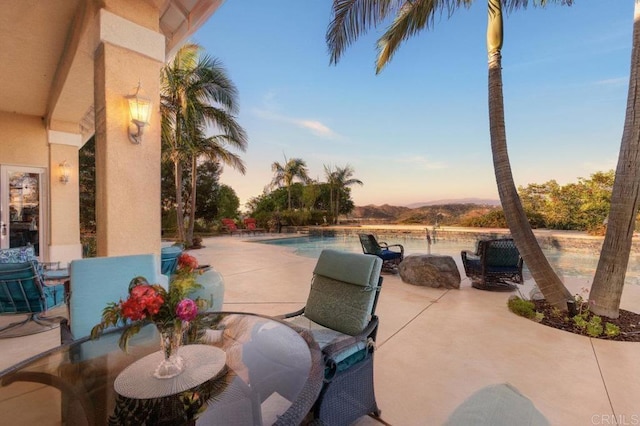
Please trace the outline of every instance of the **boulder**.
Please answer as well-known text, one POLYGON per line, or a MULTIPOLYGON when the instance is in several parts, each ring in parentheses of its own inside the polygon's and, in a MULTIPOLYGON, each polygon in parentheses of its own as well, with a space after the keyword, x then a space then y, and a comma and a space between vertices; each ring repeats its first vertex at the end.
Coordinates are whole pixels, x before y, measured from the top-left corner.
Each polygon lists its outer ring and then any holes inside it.
POLYGON ((413 254, 405 257, 399 266, 399 273, 402 280, 407 283, 415 285, 437 288, 453 288, 457 289, 460 287, 461 279, 457 265, 451 256, 431 254, 413 254))

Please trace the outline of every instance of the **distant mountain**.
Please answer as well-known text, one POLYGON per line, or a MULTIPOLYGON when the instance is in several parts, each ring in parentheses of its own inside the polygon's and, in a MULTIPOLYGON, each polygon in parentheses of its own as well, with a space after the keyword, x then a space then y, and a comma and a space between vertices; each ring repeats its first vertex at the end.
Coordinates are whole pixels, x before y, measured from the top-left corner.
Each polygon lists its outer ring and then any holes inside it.
POLYGON ((445 226, 455 226, 463 224, 472 218, 484 215, 499 208, 494 200, 478 200, 475 204, 465 199, 447 203, 443 201, 433 205, 424 205, 414 208, 403 206, 392 206, 387 204, 380 206, 371 205, 363 206, 356 206, 349 216, 350 220, 358 222, 379 223, 416 224, 439 224, 445 226))
POLYGON ((425 206, 441 205, 454 204, 474 204, 481 205, 500 206, 500 200, 492 199, 470 198, 463 198, 461 199, 445 199, 426 202, 419 202, 406 205, 406 207, 411 208, 417 208, 425 206))
POLYGON ((393 206, 386 204, 379 206, 372 205, 360 206, 356 206, 350 215, 351 217, 358 218, 383 219, 386 220, 394 220, 402 214, 412 209, 408 207, 402 206, 393 206))

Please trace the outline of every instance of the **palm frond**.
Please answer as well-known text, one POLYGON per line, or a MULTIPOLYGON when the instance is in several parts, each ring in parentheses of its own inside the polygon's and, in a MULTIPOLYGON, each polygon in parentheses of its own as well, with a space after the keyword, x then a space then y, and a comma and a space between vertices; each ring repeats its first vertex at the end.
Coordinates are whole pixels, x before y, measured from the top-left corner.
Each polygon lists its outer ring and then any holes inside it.
POLYGON ((378 41, 378 56, 376 62, 376 73, 380 73, 386 64, 390 61, 402 42, 415 35, 422 30, 428 29, 434 25, 436 16, 440 16, 445 10, 447 13, 447 17, 451 17, 455 10, 462 6, 469 7, 472 0, 407 0, 399 10, 392 24, 378 41))
POLYGON ((401 0, 334 0, 332 10, 333 18, 328 28, 326 35, 326 40, 330 55, 330 64, 336 64, 347 47, 355 41, 359 36, 367 31, 372 27, 376 26, 395 10, 400 6, 401 0))

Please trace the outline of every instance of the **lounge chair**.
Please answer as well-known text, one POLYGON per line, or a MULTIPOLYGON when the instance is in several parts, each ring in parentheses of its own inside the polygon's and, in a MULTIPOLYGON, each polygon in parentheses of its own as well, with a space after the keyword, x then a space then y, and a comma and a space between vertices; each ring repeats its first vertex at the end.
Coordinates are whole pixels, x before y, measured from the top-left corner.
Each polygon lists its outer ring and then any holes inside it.
POLYGON ((502 238, 500 239, 491 239, 478 241, 476 252, 466 251, 461 252, 462 260, 466 275, 471 279, 473 287, 484 290, 493 290, 512 291, 517 287, 512 283, 523 284, 522 270, 523 266, 523 261, 512 238, 502 238))
POLYGON ((379 417, 380 413, 375 399, 373 375, 373 356, 378 325, 378 317, 374 314, 382 281, 380 274, 382 262, 378 257, 327 249, 322 251, 314 270, 310 292, 305 308, 284 316, 294 327, 312 335, 322 350, 325 361, 325 377, 323 387, 312 411, 315 420, 313 424, 344 425, 350 424, 360 417, 369 414, 379 417))
POLYGON ((0 263, 0 314, 26 314, 27 318, 22 321, 15 322, 0 328, 0 338, 23 336, 49 330, 59 326, 60 322, 66 319, 62 317, 44 317, 40 315, 54 307, 60 305, 64 302, 64 285, 45 286, 43 282, 37 261, 29 261, 17 263, 0 263))
POLYGON ((259 232, 264 233, 266 229, 257 227, 257 222, 255 218, 245 218, 244 220, 244 224, 247 232, 253 232, 255 236, 255 232, 259 232))
POLYGON ((237 226, 234 220, 229 218, 225 218, 221 219, 223 226, 223 227, 230 235, 237 234, 241 235, 243 234, 243 230, 237 227, 237 226))
POLYGON ((386 272, 397 272, 397 268, 404 257, 404 247, 400 244, 394 244, 390 245, 385 242, 378 242, 376 238, 373 234, 358 234, 361 245, 364 253, 377 256, 382 259, 383 263, 382 270, 386 272))

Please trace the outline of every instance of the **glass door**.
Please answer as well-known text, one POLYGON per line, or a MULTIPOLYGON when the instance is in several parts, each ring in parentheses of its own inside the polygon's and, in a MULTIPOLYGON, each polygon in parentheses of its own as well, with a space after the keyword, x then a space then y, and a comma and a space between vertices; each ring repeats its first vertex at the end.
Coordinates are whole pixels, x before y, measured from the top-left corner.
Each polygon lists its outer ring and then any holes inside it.
POLYGON ((0 248, 8 248, 32 245, 37 256, 40 256, 43 245, 43 226, 46 222, 43 217, 45 195, 45 169, 3 165, 0 169, 0 248))

